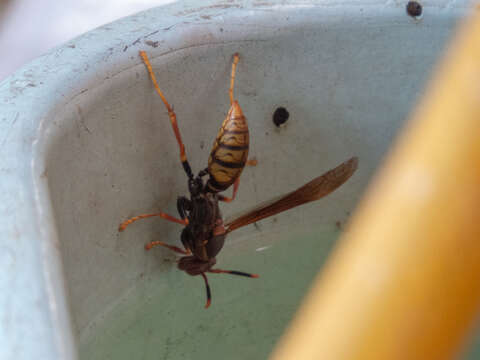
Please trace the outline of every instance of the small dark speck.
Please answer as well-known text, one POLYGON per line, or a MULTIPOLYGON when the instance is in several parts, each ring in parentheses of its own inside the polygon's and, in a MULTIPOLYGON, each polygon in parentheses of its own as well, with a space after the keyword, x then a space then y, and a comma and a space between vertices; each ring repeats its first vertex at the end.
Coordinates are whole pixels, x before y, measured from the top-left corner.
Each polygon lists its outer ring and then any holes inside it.
POLYGON ((273 223, 275 223, 279 220, 277 218, 273 218, 273 223))
POLYGON ((144 273, 143 272, 139 274, 139 277, 142 278, 144 277, 144 273))
POLYGON ((125 46, 123 50, 124 52, 128 49, 128 45, 126 46, 125 46))
POLYGON ((413 17, 417 17, 421 16, 422 12, 422 5, 416 1, 409 1, 406 6, 406 10, 408 15, 413 17))
POLYGON ((276 126, 279 127, 287 122, 287 121, 289 117, 289 112, 283 107, 278 107, 275 111, 273 115, 273 121, 276 126))
POLYGON ((138 79, 140 76, 138 72, 136 72, 136 78, 138 79))
POLYGON ((71 44, 67 45, 68 47, 74 49, 72 48, 76 48, 76 46, 74 44, 71 44))
POLYGON ((211 19, 211 16, 207 15, 206 15, 201 15, 200 17, 203 19, 208 19, 206 20, 211 19))
POLYGON ((156 41, 146 40, 145 43, 146 44, 150 46, 155 48, 158 47, 159 43, 159 41, 156 41))
POLYGON ((30 83, 26 85, 29 87, 35 87, 37 86, 33 83, 30 83))
POLYGON ((219 29, 221 33, 222 32, 225 30, 222 28, 219 29))
POLYGON ((342 230, 342 223, 340 221, 336 221, 335 224, 335 225, 338 230, 342 230))
POLYGON ((253 224, 256 230, 260 231, 261 229, 259 225, 258 226, 257 222, 253 222, 255 223, 253 224))
POLYGON ((204 141, 200 141, 200 149, 204 149, 205 144, 204 141))
POLYGON ((269 132, 265 132, 265 135, 268 136, 269 134, 269 132))

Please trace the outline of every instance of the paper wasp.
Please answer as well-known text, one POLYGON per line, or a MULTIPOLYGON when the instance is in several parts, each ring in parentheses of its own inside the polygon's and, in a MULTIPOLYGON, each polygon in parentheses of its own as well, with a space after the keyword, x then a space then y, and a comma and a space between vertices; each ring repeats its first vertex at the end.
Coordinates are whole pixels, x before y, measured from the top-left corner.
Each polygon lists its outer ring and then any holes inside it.
POLYGON ((261 205, 255 209, 231 221, 224 223, 218 204, 219 201, 230 202, 235 199, 238 190, 240 175, 247 161, 249 146, 249 134, 247 122, 238 102, 234 99, 233 92, 236 69, 240 55, 234 54, 233 59, 229 92, 231 106, 214 142, 207 168, 194 175, 188 162, 176 119, 176 115, 160 89, 146 53, 141 50, 140 55, 146 66, 156 91, 161 98, 167 110, 174 133, 180 149, 180 160, 187 175, 190 198, 182 196, 177 198, 177 208, 180 218, 176 218, 163 212, 139 215, 122 222, 118 231, 123 231, 130 224, 140 219, 158 216, 185 226, 181 234, 181 239, 184 249, 157 240, 145 245, 146 251, 157 245, 163 246, 183 255, 178 262, 178 268, 193 276, 201 275, 205 282, 207 294, 206 309, 211 304, 211 293, 206 273, 225 273, 255 278, 259 275, 237 271, 216 269, 211 268, 216 264, 216 256, 222 248, 227 234, 236 229, 295 207, 318 199, 329 194, 350 178, 357 168, 358 159, 354 157, 316 178, 294 191, 266 204, 261 205), (233 193, 231 198, 218 194, 227 189, 233 184, 233 193), (205 184, 202 178, 208 175, 208 179, 205 184))

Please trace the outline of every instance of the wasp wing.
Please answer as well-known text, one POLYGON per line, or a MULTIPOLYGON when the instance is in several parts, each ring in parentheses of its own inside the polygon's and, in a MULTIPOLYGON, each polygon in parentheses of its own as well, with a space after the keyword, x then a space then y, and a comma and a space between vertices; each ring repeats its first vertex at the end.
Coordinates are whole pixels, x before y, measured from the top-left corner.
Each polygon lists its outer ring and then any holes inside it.
POLYGON ((260 220, 309 202, 317 200, 327 195, 332 192, 348 180, 353 174, 358 166, 358 157, 352 157, 352 158, 309 182, 296 190, 281 197, 261 205, 241 216, 226 222, 227 233, 239 228, 260 220))

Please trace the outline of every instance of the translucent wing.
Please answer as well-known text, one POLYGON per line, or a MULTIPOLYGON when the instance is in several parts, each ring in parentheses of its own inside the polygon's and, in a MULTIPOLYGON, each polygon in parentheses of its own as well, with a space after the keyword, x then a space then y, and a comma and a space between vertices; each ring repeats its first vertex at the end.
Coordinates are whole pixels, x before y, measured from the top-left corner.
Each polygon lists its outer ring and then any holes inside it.
POLYGON ((296 190, 281 197, 259 206, 245 214, 226 222, 227 233, 239 228, 260 220, 301 205, 321 198, 332 192, 348 180, 358 167, 358 157, 352 157, 352 158, 309 182, 296 190))

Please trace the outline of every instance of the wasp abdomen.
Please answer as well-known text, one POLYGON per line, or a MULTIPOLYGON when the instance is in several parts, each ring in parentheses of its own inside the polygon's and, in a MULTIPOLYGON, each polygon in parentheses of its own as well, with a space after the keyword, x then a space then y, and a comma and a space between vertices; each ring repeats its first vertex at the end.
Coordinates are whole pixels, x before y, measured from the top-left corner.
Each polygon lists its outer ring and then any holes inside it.
POLYGON ((240 175, 246 163, 248 157, 249 143, 249 134, 247 121, 237 101, 234 101, 219 131, 213 146, 208 163, 208 170, 210 177, 207 183, 208 189, 213 192, 217 192, 224 191, 233 184, 240 175))

